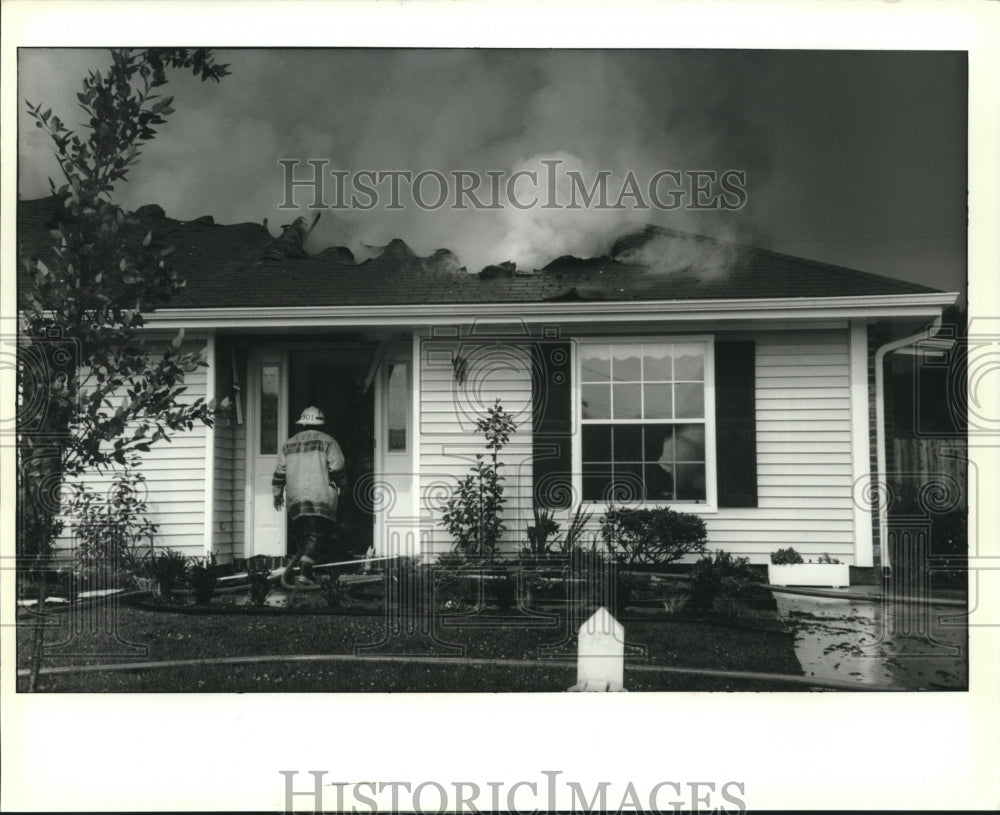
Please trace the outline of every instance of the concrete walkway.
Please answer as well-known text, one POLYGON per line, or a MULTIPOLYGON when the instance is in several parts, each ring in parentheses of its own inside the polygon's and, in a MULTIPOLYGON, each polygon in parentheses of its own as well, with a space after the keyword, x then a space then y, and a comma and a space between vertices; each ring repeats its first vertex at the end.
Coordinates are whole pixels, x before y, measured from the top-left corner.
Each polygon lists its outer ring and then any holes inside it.
POLYGON ((774 591, 778 613, 795 632, 795 651, 806 676, 888 686, 908 690, 965 690, 968 684, 967 624, 964 610, 954 605, 895 603, 883 598, 867 601, 852 597, 809 596, 774 591))

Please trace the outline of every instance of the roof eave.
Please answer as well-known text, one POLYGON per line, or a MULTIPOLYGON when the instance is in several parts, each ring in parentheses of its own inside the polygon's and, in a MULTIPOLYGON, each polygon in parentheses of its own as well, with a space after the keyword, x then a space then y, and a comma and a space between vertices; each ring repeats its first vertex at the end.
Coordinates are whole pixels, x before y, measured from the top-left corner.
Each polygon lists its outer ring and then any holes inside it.
POLYGON ((957 292, 932 292, 928 293, 808 298, 766 298, 653 301, 606 301, 559 303, 437 303, 392 305, 160 309, 146 317, 147 326, 159 328, 256 328, 275 327, 320 328, 358 326, 451 325, 484 321, 511 321, 573 323, 602 322, 652 322, 667 319, 678 322, 744 320, 750 319, 773 320, 891 318, 937 317, 942 309, 955 303, 959 296, 957 292))

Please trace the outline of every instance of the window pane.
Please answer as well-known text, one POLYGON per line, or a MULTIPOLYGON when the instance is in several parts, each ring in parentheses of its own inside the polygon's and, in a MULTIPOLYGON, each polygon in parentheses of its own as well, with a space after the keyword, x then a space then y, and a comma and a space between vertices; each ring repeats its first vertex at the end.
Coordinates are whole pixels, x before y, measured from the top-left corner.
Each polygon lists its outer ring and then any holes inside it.
POLYGON ((585 345, 581 347, 581 378, 582 382, 607 381, 610 377, 610 348, 606 346, 602 347, 585 345))
POLYGON ((703 425, 682 425, 676 427, 675 435, 676 445, 676 461, 705 462, 705 433, 703 425))
POLYGON ((606 419, 611 418, 610 405, 610 385, 584 384, 582 388, 581 404, 582 408, 582 419, 606 419))
POLYGON ((583 463, 582 468, 582 499, 589 501, 605 501, 605 495, 609 493, 613 474, 610 463, 583 463))
POLYGON ((582 429, 581 441, 582 455, 582 460, 586 462, 612 462, 611 427, 606 425, 584 425, 582 429))
POLYGON ((677 418, 704 418, 704 404, 703 385, 699 383, 677 383, 675 387, 675 410, 677 418))
POLYGON ((624 503, 644 500, 645 492, 643 481, 643 465, 639 463, 629 464, 620 464, 616 463, 614 467, 614 477, 610 495, 606 496, 606 500, 612 501, 616 503, 624 503))
POLYGON ((639 381, 641 377, 639 345, 616 345, 613 350, 613 360, 612 373, 615 381, 639 381))
POLYGON ((677 500, 687 500, 704 501, 706 496, 705 485, 705 466, 700 464, 677 464, 676 469, 676 478, 677 500))
POLYGON ((613 385, 614 397, 614 408, 613 419, 641 419, 641 385, 637 384, 613 385))
POLYGON ((613 431, 614 447, 614 459, 615 463, 624 462, 641 462, 643 450, 642 439, 642 426, 638 425, 615 426, 613 431))
POLYGON ((644 385, 644 418, 650 419, 673 418, 671 385, 667 384, 655 384, 653 385, 644 385))
POLYGON ((669 464, 654 463, 645 465, 646 500, 655 501, 674 500, 674 492, 673 465, 669 464))
POLYGON ((280 381, 280 367, 276 365, 261 365, 260 370, 260 435, 259 454, 277 454, 279 393, 280 381))
POLYGON ((674 380, 704 380, 704 349, 701 344, 687 343, 679 343, 674 346, 674 355, 675 363, 674 380))
POLYGON ((644 425, 645 440, 644 459, 647 463, 661 462, 672 462, 674 458, 674 425, 644 425))
POLYGON ((670 381, 672 377, 672 359, 669 346, 659 345, 643 345, 643 381, 670 381))
POLYGON ((391 366, 388 381, 387 408, 388 441, 387 448, 389 452, 397 452, 406 451, 407 447, 406 432, 408 400, 407 375, 407 365, 403 363, 395 363, 391 366))
POLYGON ((700 342, 643 342, 581 347, 581 418, 601 422, 581 427, 581 447, 583 467, 583 498, 590 501, 704 501, 706 497, 706 426, 690 422, 705 419, 705 345, 700 342))

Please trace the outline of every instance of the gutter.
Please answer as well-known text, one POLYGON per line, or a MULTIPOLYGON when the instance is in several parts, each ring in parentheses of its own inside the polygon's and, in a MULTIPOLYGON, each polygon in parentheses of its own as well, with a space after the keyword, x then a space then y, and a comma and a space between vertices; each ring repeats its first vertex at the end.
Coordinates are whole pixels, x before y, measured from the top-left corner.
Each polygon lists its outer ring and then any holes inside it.
MULTIPOLYGON (((920 340, 934 337, 941 329, 943 314, 938 314, 930 325, 915 334, 889 342, 877 349, 874 362, 875 368, 876 410, 876 490, 878 485, 886 483, 887 458, 885 424, 884 384, 884 359, 886 355, 898 349, 912 345, 920 340)), ((887 519, 889 503, 888 499, 884 509, 879 509, 879 550, 882 555, 882 570, 891 568, 887 543, 888 524, 887 519)))
POLYGON ((634 322, 655 321, 702 322, 706 320, 787 319, 843 319, 908 317, 930 319, 940 314, 942 308, 955 302, 958 293, 935 293, 922 294, 801 298, 769 298, 618 301, 597 301, 574 303, 524 302, 500 303, 491 302, 425 303, 398 305, 224 307, 220 308, 160 308, 146 316, 147 327, 168 329, 276 327, 285 330, 294 327, 388 326, 473 324, 492 321, 586 323, 628 320, 634 322))

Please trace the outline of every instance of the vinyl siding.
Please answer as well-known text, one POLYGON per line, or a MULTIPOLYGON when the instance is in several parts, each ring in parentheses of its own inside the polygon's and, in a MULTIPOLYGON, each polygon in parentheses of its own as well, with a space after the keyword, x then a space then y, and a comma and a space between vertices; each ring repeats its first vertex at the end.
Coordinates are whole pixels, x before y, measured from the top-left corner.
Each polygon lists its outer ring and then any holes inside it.
POLYGON ((457 481, 469 471, 477 453, 485 453, 485 440, 474 424, 498 398, 512 415, 518 427, 501 455, 506 500, 504 518, 507 530, 500 542, 504 551, 513 552, 523 537, 524 526, 531 516, 531 405, 531 363, 528 351, 511 345, 479 344, 449 340, 424 339, 420 344, 420 415, 418 420, 420 475, 420 505, 423 553, 433 555, 451 550, 452 539, 440 524, 444 503, 453 491, 457 481), (457 381, 452 362, 455 353, 467 360, 464 382, 457 381))
MULTIPOLYGON (((205 527, 204 520, 206 508, 206 427, 197 423, 192 430, 173 433, 169 441, 160 441, 142 456, 140 471, 146 479, 148 518, 159 527, 154 542, 157 547, 174 549, 194 558, 205 555, 205 527)), ((184 404, 206 397, 206 368, 198 368, 185 375, 184 385, 187 389, 178 400, 184 404)), ((111 483, 110 475, 88 474, 81 479, 92 489, 105 495, 111 483)), ((72 518, 64 515, 67 525, 59 544, 62 549, 72 546, 72 518)), ((188 340, 181 349, 185 352, 204 350, 205 341, 188 340)), ((151 354, 157 354, 157 344, 150 342, 151 354)))
MULTIPOLYGON (((704 513, 710 551, 723 550, 761 564, 769 562, 771 551, 792 546, 807 559, 826 553, 846 563, 854 564, 854 526, 852 484, 850 385, 847 329, 747 333, 737 337, 755 342, 755 408, 758 506, 724 508, 704 513)), ((599 544, 598 523, 602 508, 596 507, 584 539, 599 544)), ((556 514, 565 529, 570 513, 556 514)), ((717 341, 732 337, 720 334, 717 341)))
MULTIPOLYGON (((853 565, 854 548, 848 336, 846 329, 807 330, 744 334, 755 342, 755 407, 756 411, 758 506, 753 508, 723 508, 705 515, 710 550, 720 549, 767 564, 771 552, 791 545, 807 559, 824 553, 853 565)), ((474 347, 467 343, 427 340, 421 345, 420 440, 421 508, 425 537, 424 552, 446 552, 452 542, 439 523, 443 502, 479 452, 483 452, 482 436, 476 434, 474 422, 499 395, 508 409, 520 411, 518 432, 505 452, 508 503, 505 514, 508 530, 504 539, 507 551, 513 551, 531 520, 530 356, 511 347, 474 347), (469 361, 464 384, 457 383, 451 361, 458 348, 469 361)), ((588 542, 597 539, 598 508, 585 538, 588 542)), ((557 517, 566 527, 569 512, 558 512, 557 517)))
MULTIPOLYGON (((244 457, 242 447, 242 427, 237 422, 237 412, 232 402, 237 393, 233 386, 233 347, 224 340, 217 340, 215 357, 216 361, 214 398, 219 405, 226 399, 230 399, 230 408, 218 415, 214 430, 213 469, 214 474, 213 495, 212 546, 220 563, 228 563, 242 555, 242 531, 238 528, 237 519, 242 519, 243 507, 243 473, 240 463, 244 457)), ((239 379, 245 379, 245 373, 239 379)))
POLYGON ((792 546, 807 559, 825 553, 848 563, 854 563, 854 527, 853 518, 848 339, 846 330, 779 332, 756 334, 756 393, 758 508, 724 509, 705 517, 710 549, 719 548, 764 564, 773 550, 792 546))

